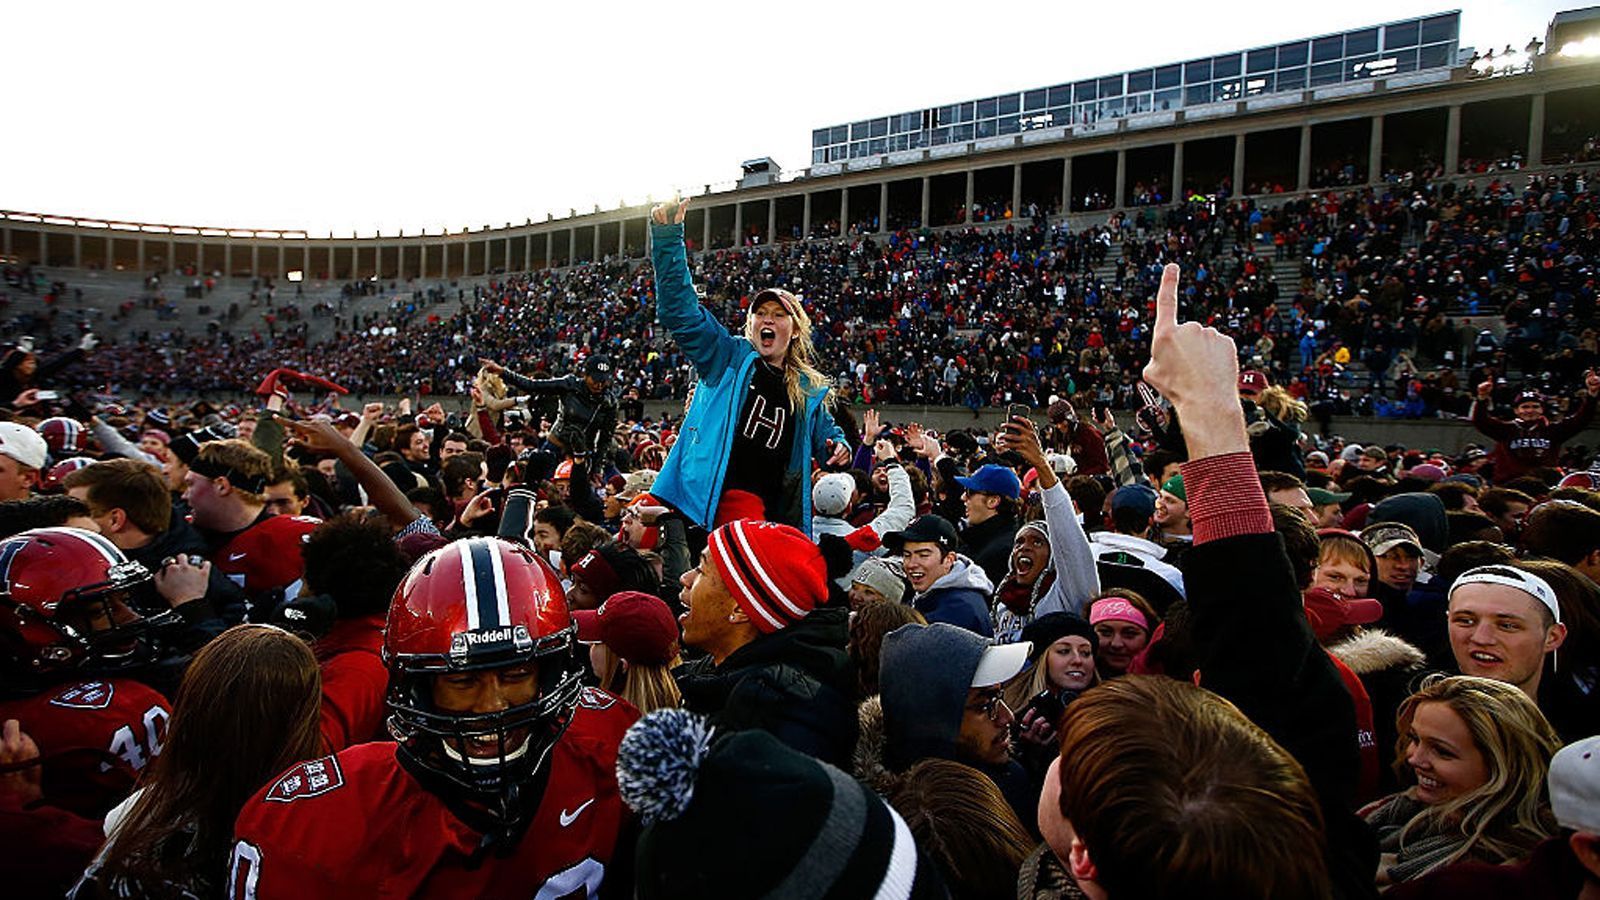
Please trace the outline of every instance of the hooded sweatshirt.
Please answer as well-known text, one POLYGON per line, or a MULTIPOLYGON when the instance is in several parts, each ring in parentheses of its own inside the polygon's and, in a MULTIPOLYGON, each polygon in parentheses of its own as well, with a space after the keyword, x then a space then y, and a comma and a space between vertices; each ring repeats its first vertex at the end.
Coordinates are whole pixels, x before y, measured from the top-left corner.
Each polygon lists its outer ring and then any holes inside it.
POLYGON ((984 570, 966 556, 957 554, 955 563, 951 570, 932 585, 927 592, 916 594, 911 605, 931 624, 941 622, 968 629, 986 638, 993 638, 994 630, 988 610, 994 587, 984 570))
MULTIPOLYGON (((870 556, 881 556, 885 552, 880 548, 884 534, 904 529, 915 516, 916 511, 909 477, 903 468, 891 467, 887 472, 889 487, 889 501, 887 507, 863 527, 872 531, 880 547, 869 551, 858 549, 854 551, 852 568, 870 556)), ((812 535, 814 539, 826 534, 847 537, 858 532, 858 528, 842 517, 814 515, 812 521, 812 535)), ((842 576, 834 581, 843 589, 849 589, 848 576, 842 576)))
MULTIPOLYGON (((1070 496, 1061 482, 1041 492, 1046 519, 1045 523, 1028 523, 1024 528, 1043 527, 1044 535, 1050 546, 1047 568, 1032 585, 1033 603, 1027 613, 1015 611, 996 599, 992 616, 998 644, 1020 640, 1022 630, 1037 617, 1054 612, 1066 611, 1081 615, 1088 600, 1101 590, 1094 554, 1070 496)), ((1002 592, 1011 578, 1009 573, 999 587, 1002 592)))

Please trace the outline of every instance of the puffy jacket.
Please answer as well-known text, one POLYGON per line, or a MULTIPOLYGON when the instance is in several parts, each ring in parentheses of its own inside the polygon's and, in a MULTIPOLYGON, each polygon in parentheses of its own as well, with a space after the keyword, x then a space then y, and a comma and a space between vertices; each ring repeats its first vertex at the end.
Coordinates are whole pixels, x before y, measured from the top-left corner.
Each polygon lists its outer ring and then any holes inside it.
POLYGON ((927 592, 915 595, 912 606, 930 623, 943 622, 970 630, 990 639, 995 635, 988 610, 994 587, 982 568, 967 557, 958 554, 956 562, 950 572, 936 581, 927 592))
POLYGON ((845 647, 848 637, 848 611, 842 608, 817 609, 799 623, 757 638, 730 655, 718 666, 708 656, 682 665, 673 671, 687 709, 709 716, 717 727, 733 730, 758 729, 768 731, 790 747, 842 768, 848 767, 856 739, 856 720, 853 672, 845 647))
POLYGON ((503 380, 517 390, 529 393, 554 394, 559 398, 557 415, 550 429, 551 436, 567 451, 588 453, 600 458, 608 458, 614 447, 614 432, 617 420, 617 399, 613 390, 605 389, 595 393, 588 390, 584 378, 574 374, 548 379, 533 379, 505 369, 501 374, 503 380))
MULTIPOLYGON (((723 488, 734 437, 734 427, 742 408, 758 355, 746 338, 732 333, 700 304, 691 279, 681 225, 651 225, 652 258, 655 274, 657 320, 670 331, 699 376, 683 425, 650 492, 702 527, 711 527, 723 488)), ((794 499, 789 509, 768 512, 768 517, 810 531, 812 518, 809 475, 812 459, 826 459, 828 441, 847 442, 844 432, 822 408, 827 388, 815 387, 807 391, 807 399, 797 421, 792 457, 785 475, 785 495, 794 499)))

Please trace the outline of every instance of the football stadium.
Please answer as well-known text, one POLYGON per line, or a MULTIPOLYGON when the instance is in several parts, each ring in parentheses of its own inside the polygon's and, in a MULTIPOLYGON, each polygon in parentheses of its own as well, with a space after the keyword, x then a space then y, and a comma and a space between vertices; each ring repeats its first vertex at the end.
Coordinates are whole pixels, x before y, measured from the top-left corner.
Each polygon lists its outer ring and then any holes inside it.
MULTIPOLYGON (((1052 84, 918 105, 926 93, 885 77, 836 105, 853 120, 790 115, 793 141, 748 130, 716 182, 499 225, 329 231, 313 198, 304 229, 151 221, 0 207, 0 871, 5 896, 92 898, 1024 898, 1600 897, 1600 6, 1553 9, 1539 32, 1475 37, 1527 10, 1480 2, 1356 26, 1260 43, 1198 36, 1160 65, 1089 67, 1068 47, 1052 84)), ((641 102, 532 67, 511 89, 560 140, 591 140, 546 94, 570 93, 622 120, 641 102)), ((185 132, 171 154, 228 153, 198 138, 212 121, 165 97, 140 142, 185 132)), ((464 135, 460 157, 413 164, 441 181, 505 159, 474 150, 516 132, 450 120, 464 135)), ((340 120, 337 139, 380 154, 442 120, 389 130, 340 120)), ((702 107, 674 130, 626 140, 688 143, 751 111, 702 107)), ((346 36, 358 65, 404 55, 379 27, 346 36)), ((818 11, 743 11, 734 25, 750 38, 818 11)), ((325 107, 416 86, 379 77, 374 86, 326 84, 325 107)), ((6 169, 23 200, 47 174, 34 160, 6 169)), ((115 177, 155 182, 94 139, 115 177)), ((646 90, 686 103, 652 57, 646 90)), ((30 132, 20 108, 14 146, 85 138, 30 132)), ((517 47, 546 53, 554 24, 517 47)))

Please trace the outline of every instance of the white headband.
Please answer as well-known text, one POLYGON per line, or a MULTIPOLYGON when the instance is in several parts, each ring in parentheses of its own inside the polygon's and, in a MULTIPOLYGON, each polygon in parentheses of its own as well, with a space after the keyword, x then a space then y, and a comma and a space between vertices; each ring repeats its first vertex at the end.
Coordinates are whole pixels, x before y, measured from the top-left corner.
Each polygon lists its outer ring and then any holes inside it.
POLYGON ((1556 595, 1549 583, 1537 575, 1503 565, 1494 565, 1471 569, 1461 575, 1454 581, 1449 590, 1450 597, 1463 585, 1478 583, 1500 585, 1523 592, 1544 605, 1553 615, 1556 623, 1560 624, 1562 620, 1560 608, 1556 595))

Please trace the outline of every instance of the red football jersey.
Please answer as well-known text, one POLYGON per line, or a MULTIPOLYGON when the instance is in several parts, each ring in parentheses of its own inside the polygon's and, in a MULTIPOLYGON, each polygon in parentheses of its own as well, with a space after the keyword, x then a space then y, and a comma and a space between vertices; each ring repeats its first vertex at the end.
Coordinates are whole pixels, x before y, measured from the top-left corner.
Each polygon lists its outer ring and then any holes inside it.
POLYGON ((298 582, 303 577, 304 565, 301 547, 321 521, 315 517, 275 515, 262 520, 233 536, 213 554, 212 563, 221 572, 241 587, 252 600, 283 588, 285 597, 291 598, 298 593, 298 582))
POLYGON ((45 802, 82 816, 99 818, 129 795, 142 769, 162 751, 171 710, 165 698, 149 687, 127 678, 59 684, 29 697, 0 701, 0 721, 14 718, 38 746, 43 760, 42 789, 45 802))
POLYGON ((387 709, 386 698, 389 672, 381 657, 384 620, 382 614, 338 621, 313 647, 322 673, 322 702, 319 727, 325 751, 334 753, 356 744, 382 739, 387 709))
POLYGON ((615 779, 616 752, 624 732, 639 717, 636 709, 614 696, 585 688, 570 725, 551 752, 549 780, 538 807, 515 849, 505 857, 491 853, 467 867, 483 836, 457 818, 439 797, 425 789, 401 766, 392 743, 363 744, 294 767, 246 803, 237 821, 227 892, 232 900, 315 900, 353 897, 522 898, 596 898, 626 817, 615 779))

